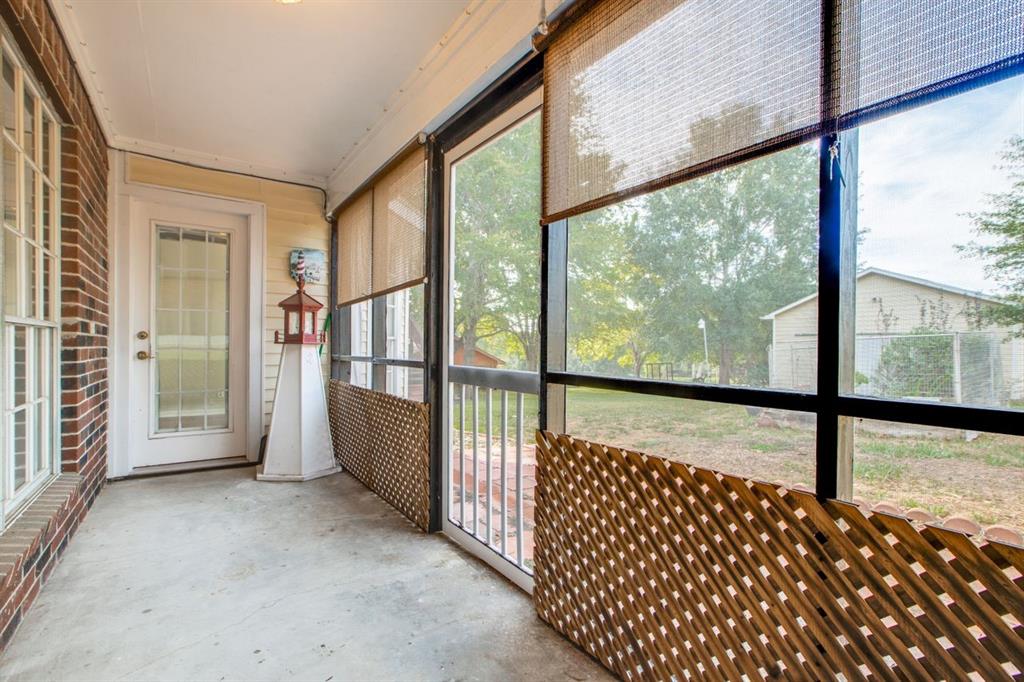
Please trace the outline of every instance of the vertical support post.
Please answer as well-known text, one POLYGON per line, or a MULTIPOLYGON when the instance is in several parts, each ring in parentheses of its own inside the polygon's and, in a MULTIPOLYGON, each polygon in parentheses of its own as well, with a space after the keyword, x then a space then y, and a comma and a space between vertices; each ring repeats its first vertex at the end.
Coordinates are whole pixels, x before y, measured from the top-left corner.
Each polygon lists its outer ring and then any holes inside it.
POLYGON ((839 317, 841 281, 841 199, 838 162, 839 136, 831 133, 822 138, 819 163, 819 284, 818 307, 818 372, 817 389, 819 400, 817 420, 815 492, 820 498, 836 498, 838 486, 838 435, 839 345, 839 317))
MULTIPOLYGON (((351 354, 351 317, 352 311, 351 306, 346 306, 336 309, 332 317, 332 330, 332 337, 336 332, 336 351, 343 356, 351 354)), ((337 363, 337 378, 347 382, 351 382, 351 361, 343 360, 337 363)))
POLYGON ((507 555, 507 520, 508 516, 507 499, 507 438, 508 416, 508 399, 506 390, 502 390, 500 400, 500 470, 501 474, 500 489, 501 500, 500 545, 500 551, 503 557, 507 555))
POLYGON ((424 381, 425 400, 429 405, 430 429, 429 484, 430 494, 430 532, 440 531, 447 513, 443 508, 443 485, 451 485, 450 476, 447 484, 444 479, 449 433, 449 413, 447 379, 447 353, 445 347, 446 309, 444 302, 448 287, 444 261, 444 169, 442 148, 433 134, 427 140, 427 169, 426 190, 427 198, 426 227, 428 236, 427 253, 427 282, 425 286, 423 329, 425 333, 424 381))
POLYGON ((459 390, 460 394, 459 407, 459 462, 460 484, 460 498, 459 521, 460 525, 465 529, 465 507, 467 478, 466 474, 465 441, 465 406, 466 396, 465 385, 459 384, 459 390))
POLYGON ((473 529, 472 533, 475 537, 478 533, 479 511, 478 495, 479 497, 479 487, 478 482, 479 472, 478 468, 479 460, 478 450, 479 422, 478 416, 479 389, 476 385, 472 387, 473 400, 472 423, 472 466, 473 470, 472 481, 472 495, 471 499, 473 506, 473 529))
POLYGON ((840 0, 826 0, 822 6, 821 28, 821 111, 825 130, 831 126, 835 131, 822 136, 819 153, 819 234, 818 355, 817 389, 818 399, 816 442, 816 469, 815 492, 819 498, 835 498, 838 490, 838 448, 839 430, 838 407, 839 373, 839 315, 841 280, 841 168, 839 163, 840 141, 838 132, 837 49, 839 45, 838 26, 841 11, 840 0))
POLYGON ((524 402, 522 393, 516 393, 516 462, 515 466, 516 486, 516 497, 515 501, 516 517, 516 544, 517 550, 516 561, 520 567, 524 565, 523 553, 524 549, 523 537, 525 524, 523 517, 524 498, 523 493, 523 449, 524 435, 523 418, 524 412, 523 408, 524 402))
POLYGON ((953 332, 953 383, 954 403, 959 404, 963 403, 962 380, 961 357, 961 332, 953 332))
POLYGON ((492 464, 492 422, 493 402, 492 400, 493 392, 491 388, 487 388, 486 395, 486 447, 485 464, 486 468, 485 481, 487 492, 486 502, 487 516, 487 545, 493 544, 493 497, 492 464))
MULTIPOLYGON (((837 161, 839 169, 841 203, 839 208, 840 240, 839 329, 837 340, 838 366, 838 392, 847 395, 855 394, 856 378, 856 319, 858 180, 858 151, 859 133, 855 130, 840 133, 840 156, 837 161)), ((841 499, 850 500, 853 496, 853 470, 855 423, 853 418, 837 414, 836 460, 837 464, 836 496, 841 499)))
POLYGON ((566 386, 548 383, 548 373, 554 371, 564 371, 566 366, 567 271, 567 251, 568 245, 567 220, 562 220, 542 227, 541 269, 540 364, 539 427, 543 430, 549 430, 561 433, 566 430, 565 409, 566 386))
POLYGON ((372 354, 374 361, 371 367, 372 376, 371 381, 371 386, 374 391, 386 392, 387 366, 376 361, 386 357, 386 346, 387 342, 386 327, 386 296, 379 296, 371 299, 372 350, 372 354))
POLYGON ((331 379, 341 379, 341 362, 335 359, 340 352, 340 335, 339 330, 337 290, 338 280, 338 263, 339 259, 338 248, 338 233, 337 220, 332 216, 328 216, 328 223, 330 234, 328 262, 329 269, 328 274, 328 307, 331 317, 331 323, 328 340, 328 353, 331 379))

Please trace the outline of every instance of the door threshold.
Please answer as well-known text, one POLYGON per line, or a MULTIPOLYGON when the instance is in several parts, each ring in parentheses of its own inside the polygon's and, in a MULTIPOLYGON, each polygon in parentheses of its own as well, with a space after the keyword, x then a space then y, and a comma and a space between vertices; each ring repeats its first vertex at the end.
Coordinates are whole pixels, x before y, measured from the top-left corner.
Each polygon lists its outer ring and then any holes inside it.
POLYGON ((107 478, 110 481, 114 481, 159 476, 225 469, 229 469, 255 466, 259 463, 242 456, 238 457, 222 458, 172 464, 143 466, 133 468, 131 473, 124 476, 107 478))

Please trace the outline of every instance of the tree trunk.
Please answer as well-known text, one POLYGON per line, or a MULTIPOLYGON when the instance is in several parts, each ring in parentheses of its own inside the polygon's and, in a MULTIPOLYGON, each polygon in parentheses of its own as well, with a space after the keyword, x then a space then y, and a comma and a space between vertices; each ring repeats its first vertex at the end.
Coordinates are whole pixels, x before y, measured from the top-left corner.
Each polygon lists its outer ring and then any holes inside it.
POLYGON ((539 340, 531 337, 530 341, 523 344, 524 348, 525 361, 527 371, 537 371, 539 368, 539 340))
POLYGON ((719 351, 719 384, 723 385, 727 385, 731 384, 731 376, 733 360, 733 354, 732 350, 724 345, 721 345, 719 351))
POLYGON ((462 339, 463 357, 462 363, 467 366, 471 366, 475 364, 475 354, 477 338, 475 329, 476 323, 471 324, 467 322, 465 326, 462 339))
POLYGON ((631 353, 633 357, 633 372, 636 377, 642 378, 643 365, 646 358, 647 353, 640 350, 635 344, 631 342, 630 347, 631 353))

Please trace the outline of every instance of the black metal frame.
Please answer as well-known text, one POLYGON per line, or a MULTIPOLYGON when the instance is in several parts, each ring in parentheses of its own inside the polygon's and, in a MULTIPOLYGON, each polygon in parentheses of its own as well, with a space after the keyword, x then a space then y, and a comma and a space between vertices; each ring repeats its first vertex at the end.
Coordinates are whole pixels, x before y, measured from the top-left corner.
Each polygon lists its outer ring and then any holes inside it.
MULTIPOLYGON (((844 340, 841 335, 841 296, 847 291, 842 278, 856 275, 850 272, 850 250, 855 248, 855 240, 843 239, 850 207, 843 205, 850 190, 843 186, 843 172, 851 158, 844 158, 844 147, 849 148, 855 163, 856 145, 848 141, 854 133, 840 130, 1023 73, 1019 58, 943 84, 841 121, 834 110, 835 30, 838 1, 826 2, 822 18, 822 109, 834 132, 821 136, 819 169, 818 385, 815 393, 613 377, 563 371, 552 358, 553 351, 565 362, 565 290, 553 293, 555 283, 566 281, 564 219, 548 225, 542 242, 541 403, 548 413, 541 415, 542 428, 553 411, 560 410, 564 420, 564 405, 552 405, 551 386, 576 386, 679 398, 807 412, 816 414, 816 494, 825 499, 839 496, 839 455, 842 439, 852 438, 851 431, 840 428, 843 420, 862 418, 969 429, 1024 436, 1024 416, 1019 411, 844 395, 839 384, 844 340)), ((801 137, 779 147, 763 147, 748 158, 767 155, 806 141, 801 137)))
POLYGON ((444 518, 443 495, 447 397, 449 381, 461 378, 468 384, 477 383, 482 386, 521 392, 536 392, 540 385, 537 375, 521 376, 527 373, 493 369, 450 366, 446 342, 448 324, 445 301, 448 289, 445 257, 447 246, 445 235, 445 155, 478 130, 541 86, 543 61, 542 55, 530 54, 520 60, 427 138, 428 173, 427 186, 427 209, 429 241, 428 260, 428 295, 426 307, 428 318, 429 340, 426 344, 428 401, 430 405, 431 433, 430 469, 431 473, 431 515, 429 529, 433 532, 442 530, 444 518))
MULTIPOLYGON (((847 188, 842 187, 843 172, 856 157, 856 144, 849 143, 851 127, 1024 73, 1024 59, 1013 59, 842 118, 834 111, 835 33, 838 0, 828 1, 822 14, 822 105, 828 133, 812 135, 821 139, 819 169, 818 383, 816 393, 614 377, 571 372, 566 369, 566 302, 568 221, 562 220, 541 227, 540 369, 537 375, 513 371, 449 366, 446 343, 445 213, 444 156, 454 147, 542 85, 543 54, 527 55, 427 139, 427 283, 425 287, 424 362, 347 355, 347 320, 342 309, 335 309, 336 375, 344 379, 348 361, 423 368, 426 399, 431 405, 430 424, 431 531, 442 530, 445 415, 448 381, 539 394, 540 428, 565 430, 565 387, 574 386, 812 413, 816 416, 816 495, 830 499, 838 496, 840 441, 850 435, 842 428, 843 420, 861 418, 968 429, 1024 436, 1024 416, 1019 411, 845 395, 841 389, 843 297, 849 290, 842 279, 849 276, 850 244, 844 243, 847 188)), ((808 135, 777 145, 769 145, 736 156, 735 163, 766 155, 807 142, 808 135)), ((336 268, 337 244, 332 239, 332 268, 336 268)))

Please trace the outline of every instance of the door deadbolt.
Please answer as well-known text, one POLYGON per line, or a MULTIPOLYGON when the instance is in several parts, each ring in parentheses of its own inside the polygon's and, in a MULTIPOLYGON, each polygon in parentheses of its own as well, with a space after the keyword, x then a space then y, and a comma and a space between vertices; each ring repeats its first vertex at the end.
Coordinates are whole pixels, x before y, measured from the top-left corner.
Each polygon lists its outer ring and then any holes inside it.
POLYGON ((149 336, 148 332, 144 330, 137 332, 136 337, 141 340, 146 340, 149 336))

